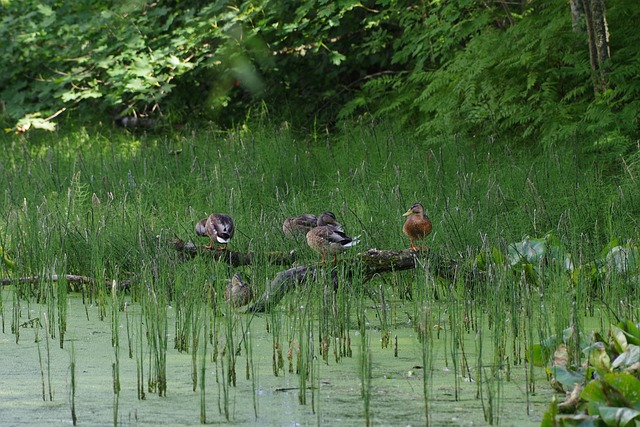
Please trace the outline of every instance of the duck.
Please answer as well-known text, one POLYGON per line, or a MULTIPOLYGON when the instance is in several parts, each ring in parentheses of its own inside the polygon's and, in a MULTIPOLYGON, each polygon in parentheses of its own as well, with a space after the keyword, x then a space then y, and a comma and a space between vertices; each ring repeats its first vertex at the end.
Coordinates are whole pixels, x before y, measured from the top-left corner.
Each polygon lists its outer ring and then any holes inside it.
POLYGON ((311 249, 321 254, 323 263, 328 255, 333 255, 333 261, 337 261, 337 254, 342 252, 359 243, 359 236, 351 238, 343 231, 330 223, 323 225, 318 225, 307 232, 306 237, 307 243, 311 249))
POLYGON ((296 217, 292 217, 286 218, 284 222, 282 227, 284 234, 288 237, 295 237, 299 235, 304 235, 311 229, 317 225, 318 217, 313 214, 304 213, 296 217))
MULTIPOLYGON (((228 244, 234 234, 234 223, 232 218, 225 214, 212 214, 197 223, 195 229, 197 235, 202 236, 210 237, 210 244, 204 248, 209 249, 213 248, 214 241, 219 244, 224 245, 228 244)), ((222 247, 219 249, 223 249, 226 247, 222 247)))
POLYGON ((329 211, 325 211, 324 213, 320 215, 317 222, 317 226, 323 226, 328 225, 332 227, 337 231, 344 232, 342 225, 337 221, 335 214, 329 211))
POLYGON ((224 298, 232 307, 240 307, 249 303, 253 297, 253 290, 248 284, 244 283, 240 274, 236 273, 232 278, 230 283, 225 287, 224 298))
POLYGON ((335 214, 329 211, 327 211, 318 216, 306 213, 295 217, 286 218, 282 227, 284 234, 288 237, 295 237, 304 235, 313 228, 319 225, 326 225, 330 224, 340 231, 343 231, 342 225, 337 221, 335 214))
POLYGON ((414 245, 416 244, 414 242, 423 239, 431 233, 432 229, 432 223, 429 217, 424 212, 423 204, 415 203, 402 215, 407 217, 403 226, 403 232, 410 240, 411 250, 417 251, 421 249, 414 245))

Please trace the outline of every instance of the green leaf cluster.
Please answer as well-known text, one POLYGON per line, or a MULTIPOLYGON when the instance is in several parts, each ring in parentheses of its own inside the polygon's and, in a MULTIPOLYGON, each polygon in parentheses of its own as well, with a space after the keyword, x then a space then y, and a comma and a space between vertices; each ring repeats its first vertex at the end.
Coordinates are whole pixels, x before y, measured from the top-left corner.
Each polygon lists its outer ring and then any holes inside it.
POLYGON ((537 353, 543 353, 542 349, 547 349, 546 355, 555 348, 552 371, 553 381, 560 389, 569 390, 573 389, 572 397, 559 405, 554 399, 542 421, 543 426, 561 425, 622 426, 636 425, 640 418, 640 325, 627 320, 611 326, 608 342, 598 334, 594 334, 590 342, 583 346, 584 364, 570 367, 560 355, 563 351, 563 343, 558 346, 554 339, 538 345, 537 353))
POLYGON ((506 15, 498 2, 493 9, 480 2, 434 2, 424 6, 424 28, 412 32, 394 58, 404 65, 405 72, 365 83, 359 96, 346 105, 344 113, 351 114, 364 108, 375 116, 393 117, 398 122, 415 127, 423 136, 444 135, 461 135, 497 141, 518 141, 546 146, 559 142, 578 141, 585 148, 620 155, 634 149, 634 142, 640 131, 638 98, 638 71, 638 33, 633 31, 640 13, 635 2, 623 0, 608 2, 607 18, 611 37, 611 65, 606 75, 611 87, 603 94, 594 94, 586 34, 573 31, 569 6, 566 1, 556 0, 545 2, 522 2, 506 15))
POLYGON ((190 99, 198 99, 197 104, 201 109, 205 98, 220 103, 232 87, 232 81, 240 74, 251 76, 251 67, 243 68, 242 58, 251 47, 251 34, 245 34, 243 24, 249 14, 244 10, 226 6, 220 2, 196 6, 181 2, 116 2, 93 0, 48 0, 44 1, 27 0, 19 2, 11 2, 0 7, 3 17, 0 24, 0 35, 5 41, 0 48, 1 62, 16 64, 0 73, 0 96, 4 102, 4 113, 11 118, 24 118, 22 125, 38 124, 30 114, 39 114, 46 121, 57 112, 83 105, 91 106, 97 111, 115 116, 148 114, 156 110, 165 113, 184 110, 190 99), (216 92, 213 87, 222 87, 226 90, 216 92))
POLYGON ((49 122, 63 112, 78 109, 117 116, 163 114, 171 122, 200 118, 230 124, 243 120, 252 108, 260 105, 309 127, 310 122, 330 125, 342 120, 381 118, 415 129, 424 136, 463 135, 495 141, 517 141, 546 145, 569 140, 580 141, 584 147, 617 156, 631 152, 639 133, 640 89, 637 21, 640 16, 635 0, 608 1, 607 19, 610 32, 611 62, 606 74, 608 90, 594 95, 586 34, 574 31, 566 0, 508 3, 465 0, 455 2, 388 0, 359 1, 355 0, 294 2, 287 0, 232 1, 162 0, 156 2, 91 0, 4 1, 0 6, 0 60, 7 65, 0 74, 0 95, 3 117, 21 131, 31 127, 52 128, 49 122))
POLYGON ((538 283, 538 278, 544 276, 547 271, 573 274, 575 267, 571 255, 566 249, 563 244, 551 231, 541 238, 532 238, 526 235, 522 241, 509 244, 505 255, 497 248, 493 247, 486 251, 480 252, 476 257, 476 267, 482 271, 487 271, 494 265, 506 267, 517 273, 524 273, 528 281, 532 283, 538 283))

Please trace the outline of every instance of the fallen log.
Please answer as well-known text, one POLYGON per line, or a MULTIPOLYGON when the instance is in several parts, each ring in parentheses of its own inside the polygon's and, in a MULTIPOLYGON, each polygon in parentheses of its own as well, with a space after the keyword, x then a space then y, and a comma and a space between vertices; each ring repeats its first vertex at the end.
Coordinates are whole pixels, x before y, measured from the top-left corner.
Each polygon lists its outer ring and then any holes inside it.
MULTIPOLYGON (((75 285, 82 285, 86 284, 90 285, 94 285, 99 282, 95 279, 91 277, 71 274, 53 274, 45 276, 32 276, 13 278, 0 278, 0 286, 7 286, 16 283, 36 284, 45 281, 56 282, 62 280, 66 280, 67 283, 75 285)), ((124 290, 129 289, 134 278, 126 278, 128 279, 116 281, 117 289, 124 290)), ((113 280, 109 279, 104 279, 104 283, 105 287, 110 288, 113 286, 113 280)))
POLYGON ((53 282, 63 279, 70 283, 79 284, 92 284, 96 281, 93 278, 84 276, 68 274, 64 275, 53 274, 45 277, 37 276, 32 276, 16 278, 15 279, 9 278, 4 278, 0 279, 0 285, 3 286, 9 285, 17 281, 19 283, 31 283, 29 284, 37 283, 43 280, 49 280, 53 282))
POLYGON ((356 258, 362 265, 362 270, 365 281, 369 280, 378 274, 394 271, 398 271, 412 269, 422 266, 427 266, 437 275, 444 278, 452 279, 457 271, 457 262, 453 260, 443 260, 435 254, 430 251, 396 250, 385 250, 369 249, 368 251, 357 254, 356 258))
POLYGON ((255 313, 268 311, 269 307, 275 306, 285 295, 305 280, 309 279, 315 279, 316 266, 312 265, 303 265, 279 272, 271 282, 269 286, 258 300, 249 306, 246 311, 255 313))
MULTIPOLYGON (((253 253, 234 251, 223 249, 209 248, 202 246, 198 246, 191 242, 185 242, 176 238, 172 243, 175 249, 184 256, 194 257, 198 254, 205 254, 212 257, 216 261, 223 261, 235 267, 254 264, 258 256, 253 253)), ((265 259, 269 264, 276 265, 291 265, 296 261, 297 257, 294 250, 289 252, 269 252, 265 254, 261 260, 265 259)))
MULTIPOLYGON (((428 250, 424 251, 402 250, 386 250, 370 249, 349 259, 362 264, 364 277, 370 278, 379 273, 412 269, 422 262, 428 263, 440 277, 452 278, 457 269, 457 262, 453 260, 444 260, 428 250)), ((213 249, 176 239, 171 242, 177 251, 186 256, 193 257, 200 253, 211 257, 216 261, 222 261, 234 266, 240 266, 254 264, 257 258, 256 254, 222 249, 213 249)), ((270 265, 292 265, 299 259, 295 251, 285 252, 267 252, 260 261, 266 260, 270 265)))
MULTIPOLYGON (((457 263, 453 260, 444 262, 434 255, 427 251, 397 250, 385 250, 369 249, 368 251, 358 254, 353 258, 342 260, 350 265, 347 274, 352 275, 359 267, 362 272, 362 279, 365 283, 380 274, 389 272, 413 269, 421 265, 429 268, 440 277, 452 279, 457 272, 457 263)), ((315 264, 298 266, 279 272, 270 283, 268 287, 260 298, 247 308, 247 312, 266 312, 271 307, 276 305, 286 294, 306 280, 314 280, 319 269, 326 268, 336 268, 330 263, 315 264)))

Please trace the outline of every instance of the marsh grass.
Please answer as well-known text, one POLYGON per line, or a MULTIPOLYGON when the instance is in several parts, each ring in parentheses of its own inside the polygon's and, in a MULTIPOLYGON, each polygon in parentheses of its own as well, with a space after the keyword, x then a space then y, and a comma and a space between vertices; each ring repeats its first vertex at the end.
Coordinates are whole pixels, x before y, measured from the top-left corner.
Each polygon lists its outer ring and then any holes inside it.
POLYGON ((373 422, 371 410, 372 390, 372 354, 370 340, 365 311, 364 301, 362 298, 358 305, 360 330, 359 331, 360 338, 359 341, 359 363, 360 393, 363 404, 364 422, 366 426, 370 426, 373 422))
POLYGON ((120 374, 120 318, 121 304, 117 281, 113 279, 111 286, 111 298, 110 302, 111 312, 111 328, 112 338, 111 343, 114 353, 114 358, 112 364, 113 394, 113 425, 118 426, 118 419, 121 387, 120 374))
POLYGON ((16 345, 19 343, 20 335, 21 306, 20 299, 17 292, 12 292, 12 300, 11 323, 11 331, 14 335, 16 345))
POLYGON ((136 374, 136 391, 138 400, 143 400, 146 398, 145 389, 145 382, 144 365, 145 355, 144 357, 145 341, 144 326, 145 322, 143 313, 140 312, 134 339, 135 344, 136 374))
POLYGON ((46 402, 46 395, 45 374, 45 370, 44 366, 42 353, 39 336, 40 330, 39 325, 35 330, 35 338, 37 346, 38 359, 39 367, 42 400, 46 402))
POLYGON ((77 385, 76 380, 76 363, 75 348, 72 342, 71 346, 70 357, 69 375, 70 374, 69 394, 69 398, 71 417, 72 425, 77 425, 76 400, 76 389, 77 385))
POLYGON ((153 274, 143 274, 143 279, 148 285, 147 293, 142 294, 141 306, 144 314, 145 335, 147 339, 147 344, 149 359, 147 378, 148 380, 148 391, 157 393, 160 397, 166 396, 167 388, 167 382, 166 361, 168 345, 168 320, 167 311, 169 302, 166 289, 164 287, 165 283, 154 280, 153 274))
MULTIPOLYGON (((557 147, 544 152, 496 147, 481 141, 440 140, 427 144, 393 127, 359 125, 330 136, 319 133, 307 139, 284 127, 251 127, 250 122, 229 133, 203 131, 189 135, 139 135, 109 130, 49 135, 29 134, 30 141, 14 139, 0 157, 2 195, 2 243, 17 262, 11 277, 41 276, 38 284, 12 282, 11 329, 17 344, 24 324, 22 308, 41 303, 42 325, 35 333, 44 334, 49 360, 49 338, 58 337, 61 348, 66 340, 68 291, 82 291, 86 317, 111 318, 115 356, 114 385, 117 379, 119 314, 125 309, 129 358, 135 358, 138 399, 144 400, 146 391, 167 396, 167 352, 173 350, 191 355, 191 389, 200 391, 200 422, 207 422, 207 364, 212 363, 217 383, 219 412, 228 420, 233 418, 233 394, 243 377, 235 374, 244 361, 244 381, 252 381, 254 417, 259 418, 256 388, 262 381, 253 363, 252 333, 270 334, 271 377, 297 375, 299 403, 306 404, 311 389, 311 408, 319 420, 321 369, 353 358, 351 341, 355 334, 358 366, 366 422, 372 422, 376 399, 373 362, 405 349, 388 345, 395 329, 413 328, 424 371, 422 390, 426 424, 435 423, 436 392, 431 388, 436 348, 445 348, 445 366, 452 371, 453 400, 462 398, 463 379, 477 381, 476 396, 483 402, 486 423, 500 422, 504 388, 514 370, 526 370, 526 399, 540 389, 530 355, 531 344, 573 327, 573 360, 579 360, 577 341, 587 316, 596 316, 603 327, 616 318, 639 318, 638 291, 634 277, 612 271, 594 281, 578 270, 572 277, 551 265, 534 265, 534 276, 508 268, 496 261, 482 271, 477 270, 477 254, 506 253, 509 245, 527 236, 540 237, 551 231, 567 249, 576 265, 591 263, 613 239, 637 241, 640 192, 636 184, 638 170, 576 153, 573 147, 557 147), (350 235, 361 235, 361 245, 339 256, 339 262, 301 285, 264 316, 266 331, 251 330, 251 315, 231 308, 221 297, 228 279, 239 270, 261 295, 272 276, 285 267, 268 265, 268 251, 295 251, 299 264, 319 261, 303 241, 286 240, 280 228, 284 218, 306 212, 319 213, 331 209, 350 235), (352 253, 372 249, 405 249, 410 244, 401 231, 403 213, 416 200, 423 203, 434 224, 434 232, 423 242, 438 259, 455 261, 460 267, 452 281, 437 278, 433 260, 412 271, 391 273, 364 283, 359 271, 350 271, 352 253), (238 230, 228 249, 255 253, 254 265, 236 268, 209 260, 204 250, 190 260, 177 255, 170 242, 175 238, 195 242, 194 223, 213 211, 232 214, 238 230), (91 276, 94 281, 77 289, 67 282, 50 280, 52 273, 91 276), (123 295, 140 311, 129 317, 123 295), (110 289, 112 281, 129 283, 126 289, 110 289), (381 346, 370 345, 379 336, 381 346)), ((42 387, 45 397, 45 361, 41 354, 42 387)), ((4 300, 0 300, 4 332, 4 300)))

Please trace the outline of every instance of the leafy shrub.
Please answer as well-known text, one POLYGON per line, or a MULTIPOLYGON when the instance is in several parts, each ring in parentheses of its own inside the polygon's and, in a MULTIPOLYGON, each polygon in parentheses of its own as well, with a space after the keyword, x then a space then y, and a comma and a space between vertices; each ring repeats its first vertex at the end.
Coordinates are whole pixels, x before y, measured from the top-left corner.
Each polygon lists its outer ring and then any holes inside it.
POLYGON ((110 117, 162 114, 168 122, 198 118, 230 125, 245 119, 252 108, 263 105, 308 127, 312 124, 331 125, 337 120, 384 118, 415 129, 426 137, 456 134, 500 140, 551 145, 558 141, 578 140, 585 147, 612 154, 612 158, 634 152, 637 138, 640 85, 637 80, 640 36, 634 28, 640 13, 634 0, 610 1, 607 18, 611 35, 611 63, 607 73, 609 90, 594 96, 585 34, 574 33, 566 0, 489 4, 475 0, 418 3, 399 0, 358 1, 354 0, 293 2, 285 0, 223 3, 194 0, 111 2, 103 0, 6 0, 0 3, 0 34, 5 42, 0 47, 0 60, 9 65, 0 76, 0 91, 4 120, 22 131, 34 126, 52 130, 54 118, 73 109, 89 110, 110 117))

